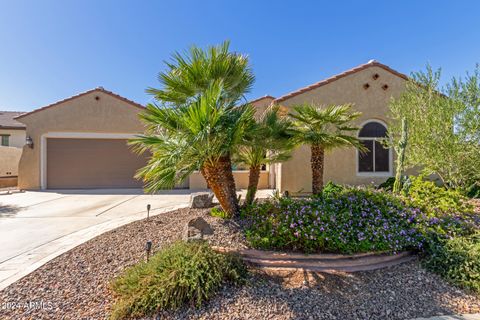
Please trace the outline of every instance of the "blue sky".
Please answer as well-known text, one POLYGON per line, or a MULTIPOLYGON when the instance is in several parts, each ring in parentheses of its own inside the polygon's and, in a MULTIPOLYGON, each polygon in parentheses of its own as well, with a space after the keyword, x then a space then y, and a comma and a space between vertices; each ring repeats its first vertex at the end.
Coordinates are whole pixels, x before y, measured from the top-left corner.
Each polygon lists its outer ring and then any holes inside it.
POLYGON ((445 79, 472 69, 480 59, 480 1, 418 1, 414 0, 382 1, 252 1, 248 0, 236 1, 181 1, 118 1, 86 0, 43 1, 0 0, 0 110, 31 110, 100 85, 144 105, 152 99, 144 91, 147 86, 158 86, 157 75, 164 67, 163 61, 169 59, 172 52, 185 49, 194 44, 201 46, 219 43, 226 39, 231 41, 232 49, 249 55, 256 77, 254 88, 248 97, 252 99, 267 94, 279 96, 373 59, 380 61, 405 74, 424 68, 426 62, 435 67, 442 67, 445 79))

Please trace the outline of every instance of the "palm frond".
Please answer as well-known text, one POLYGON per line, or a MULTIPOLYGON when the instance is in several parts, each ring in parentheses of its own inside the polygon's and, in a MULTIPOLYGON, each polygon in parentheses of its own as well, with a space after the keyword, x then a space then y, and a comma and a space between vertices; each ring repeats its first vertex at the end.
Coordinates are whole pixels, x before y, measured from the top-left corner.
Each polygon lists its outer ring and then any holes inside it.
POLYGON ((290 117, 294 120, 294 127, 293 132, 298 143, 305 144, 319 144, 326 150, 338 147, 343 147, 354 146, 360 149, 364 148, 356 137, 347 133, 352 132, 356 132, 359 128, 350 124, 361 115, 361 112, 351 112, 352 104, 340 105, 319 106, 311 104, 305 104, 292 107, 294 111, 290 113, 290 117))
POLYGON ((151 94, 158 100, 175 106, 188 104, 194 100, 216 81, 222 81, 224 86, 223 96, 222 99, 228 102, 236 102, 251 90, 254 80, 254 76, 247 56, 241 54, 229 52, 230 43, 226 41, 217 46, 211 46, 204 50, 195 46, 184 52, 177 52, 173 54, 170 61, 166 62, 167 70, 158 74, 158 79, 163 89, 147 88, 147 93, 151 94))
MULTIPOLYGON (((244 137, 240 147, 236 151, 233 156, 234 162, 252 167, 253 166, 259 166, 277 162, 286 161, 290 156, 294 146, 292 139, 291 128, 292 122, 286 117, 282 117, 279 112, 279 106, 272 105, 264 111, 257 122, 252 123, 246 128, 244 137)), ((248 107, 254 112, 253 106, 248 107)))

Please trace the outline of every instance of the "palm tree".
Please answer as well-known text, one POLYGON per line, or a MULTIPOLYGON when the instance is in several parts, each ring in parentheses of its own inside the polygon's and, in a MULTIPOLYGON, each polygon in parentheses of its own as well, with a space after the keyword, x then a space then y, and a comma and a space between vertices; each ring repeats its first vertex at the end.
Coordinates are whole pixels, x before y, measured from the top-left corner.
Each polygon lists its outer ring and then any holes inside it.
POLYGON ((229 41, 225 41, 221 45, 209 47, 206 51, 193 45, 187 52, 182 54, 178 52, 174 53, 171 62, 166 62, 167 70, 158 74, 158 80, 163 85, 163 89, 149 88, 146 91, 154 96, 156 100, 176 106, 189 103, 196 99, 207 90, 214 81, 221 80, 223 84, 222 98, 229 103, 235 103, 247 93, 251 90, 253 84, 255 79, 247 56, 236 53, 229 52, 229 41))
POLYGON ((147 127, 146 133, 131 141, 138 152, 150 151, 152 155, 146 166, 137 172, 137 177, 142 178, 146 183, 145 188, 150 191, 173 187, 187 178, 194 171, 199 170, 216 196, 224 211, 231 216, 238 212, 238 205, 232 171, 231 153, 240 143, 254 121, 254 109, 248 105, 237 107, 232 104, 226 104, 222 98, 225 93, 221 83, 217 83, 203 93, 198 99, 183 107, 175 108, 170 108, 149 104, 141 117, 147 127))
POLYGON ((165 188, 172 188, 175 184, 185 180, 195 170, 200 170, 212 190, 226 213, 233 215, 239 211, 231 165, 231 155, 254 123, 252 106, 238 106, 246 93, 250 90, 254 81, 254 77, 246 56, 240 54, 229 52, 229 43, 225 41, 222 45, 209 47, 206 51, 194 46, 186 53, 175 53, 171 61, 167 63, 167 70, 158 76, 162 89, 148 88, 147 92, 153 95, 160 105, 149 104, 141 117, 147 128, 145 134, 131 141, 139 152, 150 151, 152 156, 147 165, 136 174, 145 181, 147 191, 154 191, 165 188))
POLYGON ((291 122, 288 117, 279 115, 279 106, 270 106, 260 117, 260 118, 246 135, 243 145, 239 147, 237 151, 234 155, 234 162, 245 165, 249 167, 249 179, 247 193, 245 202, 247 205, 253 203, 256 193, 260 176, 260 172, 263 165, 285 161, 291 156, 291 152, 294 146, 292 139, 291 128, 291 122))
POLYGON ((351 122, 360 116, 361 112, 351 112, 351 105, 342 105, 320 106, 307 104, 294 107, 290 115, 294 120, 294 126, 295 138, 298 143, 310 145, 311 151, 312 187, 313 194, 320 194, 323 188, 324 162, 325 151, 340 147, 345 147, 354 146, 363 150, 361 143, 357 138, 349 134, 359 128, 352 126, 351 122))

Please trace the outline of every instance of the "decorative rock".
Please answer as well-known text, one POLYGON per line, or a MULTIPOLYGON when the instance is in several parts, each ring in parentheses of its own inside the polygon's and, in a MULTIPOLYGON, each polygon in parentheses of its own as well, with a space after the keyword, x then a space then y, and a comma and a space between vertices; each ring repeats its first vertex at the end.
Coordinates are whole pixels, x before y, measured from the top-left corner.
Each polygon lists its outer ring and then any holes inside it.
POLYGON ((213 235, 213 230, 209 224, 201 217, 197 217, 197 218, 192 219, 187 223, 185 231, 184 240, 188 241, 199 240, 203 239, 204 235, 213 235))
POLYGON ((210 208, 212 205, 213 197, 214 197, 213 193, 209 192, 197 192, 199 193, 195 193, 191 194, 190 201, 190 208, 210 208))

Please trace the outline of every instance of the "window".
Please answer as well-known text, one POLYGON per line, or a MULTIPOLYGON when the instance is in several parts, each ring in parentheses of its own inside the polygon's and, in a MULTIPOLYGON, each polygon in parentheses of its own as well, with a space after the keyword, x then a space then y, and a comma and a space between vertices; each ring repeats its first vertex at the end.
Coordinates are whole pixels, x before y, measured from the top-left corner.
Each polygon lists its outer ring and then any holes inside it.
POLYGON ((383 175, 390 174, 391 160, 390 149, 385 148, 381 142, 387 138, 387 128, 382 123, 375 121, 370 121, 362 127, 359 133, 359 138, 362 144, 368 150, 365 152, 358 152, 358 174, 375 175, 383 175))
POLYGON ((0 136, 1 138, 1 146, 9 146, 9 135, 2 135, 0 136))

